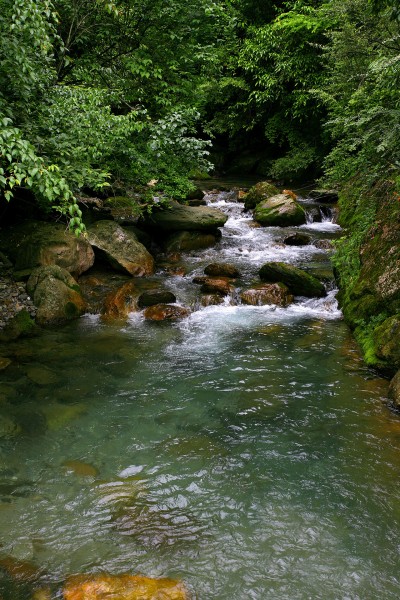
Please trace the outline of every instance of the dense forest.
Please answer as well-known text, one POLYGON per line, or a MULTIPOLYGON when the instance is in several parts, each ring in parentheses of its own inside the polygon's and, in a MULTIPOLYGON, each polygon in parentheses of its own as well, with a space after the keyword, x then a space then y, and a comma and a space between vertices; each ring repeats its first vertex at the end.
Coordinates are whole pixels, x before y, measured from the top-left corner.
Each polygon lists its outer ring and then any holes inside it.
MULTIPOLYGON (((381 342, 371 342, 371 332, 398 311, 397 291, 376 299, 364 280, 380 274, 363 274, 361 260, 363 242, 379 239, 380 223, 398 222, 400 191, 400 4, 399 0, 295 0, 276 2, 261 0, 112 0, 0 0, 0 182, 2 215, 20 193, 27 190, 43 211, 58 213, 78 236, 85 228, 78 202, 81 196, 130 196, 138 213, 151 211, 153 203, 167 198, 184 199, 194 186, 193 181, 210 173, 252 175, 290 185, 318 180, 320 186, 341 192, 341 224, 350 230, 338 245, 335 260, 341 305, 348 323, 355 329, 370 365, 381 365, 376 351, 381 342)), ((398 234, 393 234, 365 254, 389 256, 398 234)))

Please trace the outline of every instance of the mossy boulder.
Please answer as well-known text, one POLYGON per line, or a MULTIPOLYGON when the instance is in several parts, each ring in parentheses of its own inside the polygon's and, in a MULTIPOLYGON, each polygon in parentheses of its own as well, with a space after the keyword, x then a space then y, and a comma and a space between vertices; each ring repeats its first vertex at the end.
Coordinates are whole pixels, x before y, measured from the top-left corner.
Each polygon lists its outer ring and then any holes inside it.
POLYGON ((63 596, 64 600, 104 600, 112 598, 116 600, 189 600, 189 596, 184 585, 180 581, 166 578, 158 579, 154 579, 138 575, 132 575, 126 574, 120 575, 95 574, 91 575, 79 575, 69 577, 63 589, 63 596))
POLYGON ((400 408, 400 369, 393 378, 390 383, 389 390, 389 397, 393 402, 396 408, 400 408))
POLYGON ((245 290, 239 295, 244 304, 256 306, 268 305, 272 304, 284 307, 293 302, 294 298, 285 284, 278 282, 280 283, 263 284, 259 284, 247 290, 245 290))
POLYGON ((36 322, 41 325, 48 325, 62 323, 77 318, 85 312, 86 308, 86 304, 81 294, 79 286, 69 272, 56 265, 40 267, 33 271, 27 283, 27 290, 33 299, 34 304, 37 308, 36 318, 36 322))
POLYGON ((153 210, 151 214, 144 217, 141 222, 147 228, 162 232, 187 231, 204 231, 213 232, 218 228, 224 225, 228 217, 220 210, 202 206, 197 207, 185 206, 173 201, 171 201, 168 207, 164 207, 153 210))
POLYGON ((130 223, 136 223, 141 213, 140 202, 140 198, 135 198, 124 196, 113 196, 115 197, 110 197, 103 201, 104 207, 110 210, 110 213, 115 221, 119 223, 125 222, 130 223))
POLYGON ((65 225, 36 221, 30 221, 5 230, 0 233, 0 249, 5 251, 13 262, 16 271, 28 271, 40 266, 57 265, 74 275, 77 276, 89 269, 94 264, 94 252, 84 234, 78 237, 66 229, 65 225))
POLYGON ((0 341, 7 342, 22 337, 34 335, 41 329, 36 324, 27 310, 24 309, 19 312, 9 321, 4 329, 0 333, 0 341))
POLYGON ((273 184, 267 181, 263 181, 258 183, 251 188, 245 197, 244 201, 244 205, 246 210, 253 209, 261 202, 280 193, 279 189, 273 184))
POLYGON ((258 203, 254 211, 254 217, 257 222, 265 226, 278 226, 283 227, 300 225, 306 223, 306 215, 305 211, 290 195, 284 194, 279 194, 258 203))
POLYGON ((278 262, 270 262, 263 265, 259 272, 259 276, 263 281, 271 283, 276 283, 280 282, 285 284, 293 294, 308 297, 322 297, 326 296, 326 291, 324 285, 317 279, 305 271, 289 264, 278 262))
POLYGON ((135 276, 146 276, 152 274, 154 269, 154 259, 145 247, 138 240, 135 234, 131 231, 125 230, 114 221, 102 220, 94 223, 88 228, 87 235, 89 242, 104 256, 111 266, 117 270, 123 271, 135 276))
POLYGON ((187 252, 195 250, 203 249, 214 246, 220 237, 219 230, 214 231, 216 232, 192 231, 185 231, 175 232, 169 235, 163 242, 163 247, 166 253, 177 252, 187 252))
POLYGON ((400 368, 400 315, 394 315, 386 320, 373 331, 373 336, 375 351, 377 358, 400 368))

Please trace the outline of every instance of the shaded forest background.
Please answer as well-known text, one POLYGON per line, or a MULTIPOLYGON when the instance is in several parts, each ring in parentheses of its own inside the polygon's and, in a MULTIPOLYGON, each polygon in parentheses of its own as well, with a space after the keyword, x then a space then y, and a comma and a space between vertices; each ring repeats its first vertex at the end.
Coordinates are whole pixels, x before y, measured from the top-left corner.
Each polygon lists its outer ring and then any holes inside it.
POLYGON ((385 179, 396 193, 400 192, 400 0, 293 0, 274 2, 263 0, 0 0, 0 190, 7 203, 20 188, 31 190, 40 206, 64 213, 77 233, 84 229, 76 197, 82 193, 115 195, 139 189, 148 190, 144 206, 151 206, 155 194, 184 198, 193 185, 192 179, 210 172, 250 174, 290 182, 321 178, 323 185, 340 189, 351 181, 368 190, 385 179))

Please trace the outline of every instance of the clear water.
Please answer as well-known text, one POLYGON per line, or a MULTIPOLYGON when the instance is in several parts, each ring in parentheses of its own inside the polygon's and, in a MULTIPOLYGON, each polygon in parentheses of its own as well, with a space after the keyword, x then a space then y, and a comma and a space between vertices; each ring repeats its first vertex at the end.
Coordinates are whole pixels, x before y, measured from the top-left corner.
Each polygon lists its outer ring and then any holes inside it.
MULTIPOLYGON (((335 303, 333 293, 319 301, 299 299, 286 309, 225 304, 196 311, 187 319, 177 324, 151 324, 135 313, 125 326, 104 324, 94 315, 35 339, 10 345, 14 363, 0 374, 0 391, 3 395, 2 413, 18 422, 22 432, 0 438, 0 511, 1 555, 32 563, 40 568, 39 582, 52 584, 55 596, 67 574, 83 572, 140 573, 153 577, 166 576, 183 579, 198 600, 395 599, 399 598, 400 500, 400 419, 385 406, 387 383, 365 369, 335 303), (65 466, 65 461, 79 461, 97 469, 83 473, 65 466)), ((243 271, 243 285, 255 278, 259 266, 268 260, 286 260, 298 265, 326 266, 327 256, 313 245, 301 248, 282 246, 283 230, 254 228, 238 204, 225 202, 221 195, 215 204, 231 215, 218 247, 186 256, 187 277, 156 276, 177 293, 180 302, 193 304, 196 290, 190 279, 215 258, 237 263, 243 271)), ((0 597, 26 600, 26 583, 0 578, 0 597)), ((322 237, 332 234, 333 224, 325 223, 308 227, 322 237)))

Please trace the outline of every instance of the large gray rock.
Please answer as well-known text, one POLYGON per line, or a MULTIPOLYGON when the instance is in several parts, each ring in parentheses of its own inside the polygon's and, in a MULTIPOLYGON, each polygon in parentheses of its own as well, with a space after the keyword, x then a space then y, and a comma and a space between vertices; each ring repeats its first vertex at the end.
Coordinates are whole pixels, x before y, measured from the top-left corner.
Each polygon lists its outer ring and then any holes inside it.
POLYGON ((260 202, 256 207, 254 211, 254 217, 256 221, 265 226, 282 226, 280 227, 300 225, 306 223, 306 212, 289 194, 279 194, 260 202))
POLYGON ((280 282, 285 284, 293 294, 308 297, 323 297, 327 294, 324 285, 317 279, 303 270, 289 264, 278 262, 270 262, 263 265, 258 273, 260 277, 264 282, 276 283, 280 282))
POLYGON ((151 214, 144 217, 142 222, 146 227, 163 232, 184 231, 214 231, 218 228, 224 225, 228 217, 220 210, 202 206, 197 207, 185 206, 171 200, 169 207, 154 210, 151 214))
POLYGON ((39 267, 32 272, 27 284, 27 291, 32 296, 34 303, 37 308, 36 319, 37 323, 41 325, 50 325, 65 322, 76 318, 85 312, 86 304, 81 294, 79 286, 73 277, 64 269, 56 265, 39 267))
POLYGON ((123 229, 115 221, 102 220, 104 221, 97 221, 88 228, 87 235, 88 239, 92 246, 101 251, 113 268, 126 272, 134 276, 146 276, 152 274, 154 269, 154 259, 144 246, 137 239, 134 233, 123 229))
POLYGON ((12 259, 16 271, 32 270, 40 266, 57 265, 76 276, 88 270, 94 264, 94 252, 84 234, 78 237, 66 229, 66 225, 35 221, 30 221, 1 232, 0 237, 0 247, 12 259))

